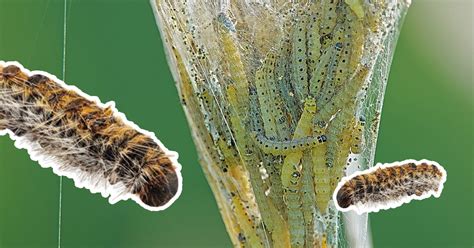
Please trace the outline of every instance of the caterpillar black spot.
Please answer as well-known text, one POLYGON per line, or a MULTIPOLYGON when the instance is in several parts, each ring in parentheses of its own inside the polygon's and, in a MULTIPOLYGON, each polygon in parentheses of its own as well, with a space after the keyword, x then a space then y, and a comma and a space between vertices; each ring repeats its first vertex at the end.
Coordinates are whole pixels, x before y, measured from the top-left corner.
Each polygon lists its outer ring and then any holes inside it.
POLYGON ((0 135, 9 134, 17 147, 27 149, 32 159, 38 161, 43 168, 52 167, 54 173, 73 179, 77 187, 84 187, 95 193, 101 193, 103 197, 109 197, 109 202, 113 204, 121 200, 132 199, 148 210, 162 210, 168 207, 179 197, 182 188, 181 165, 177 162, 178 154, 167 149, 152 132, 145 131, 126 119, 125 115, 116 110, 113 102, 102 104, 98 98, 89 96, 75 87, 67 85, 50 74, 43 72, 30 72, 17 62, 0 62, 0 135))
POLYGON ((436 197, 440 197, 447 174, 445 169, 436 162, 425 160, 418 161, 414 160, 404 160, 406 161, 384 164, 378 164, 374 167, 367 170, 358 172, 348 177, 343 178, 332 196, 337 208, 341 211, 345 211, 354 210, 360 214, 367 212, 377 212, 381 209, 386 209, 395 208, 414 199, 419 200, 427 198, 432 195, 436 197))

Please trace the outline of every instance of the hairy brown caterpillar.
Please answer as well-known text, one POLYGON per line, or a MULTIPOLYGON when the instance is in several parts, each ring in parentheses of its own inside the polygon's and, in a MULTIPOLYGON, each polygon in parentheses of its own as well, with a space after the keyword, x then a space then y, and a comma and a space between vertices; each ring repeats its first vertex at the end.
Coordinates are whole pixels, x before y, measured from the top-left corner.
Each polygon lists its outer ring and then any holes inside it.
POLYGON ((357 172, 350 176, 344 177, 338 185, 333 195, 333 199, 337 208, 341 211, 345 211, 354 210, 360 214, 368 212, 377 212, 381 209, 385 209, 395 208, 414 199, 419 200, 427 198, 432 195, 436 197, 440 197, 447 174, 445 169, 436 162, 427 160, 415 161, 417 160, 405 160, 405 161, 383 164, 379 164, 369 169, 357 172))
POLYGON ((121 200, 132 199, 148 210, 163 210, 172 204, 179 196, 182 190, 181 165, 177 162, 178 154, 167 149, 156 137, 153 133, 141 129, 115 109, 113 102, 102 104, 98 98, 89 96, 75 87, 67 85, 54 76, 44 72, 31 72, 25 69, 17 62, 0 62, 0 135, 8 134, 15 142, 16 147, 26 149, 32 158, 45 168, 51 167, 55 174, 73 179, 76 187, 89 189, 93 193, 101 193, 103 197, 109 197, 109 202, 113 204, 121 200))

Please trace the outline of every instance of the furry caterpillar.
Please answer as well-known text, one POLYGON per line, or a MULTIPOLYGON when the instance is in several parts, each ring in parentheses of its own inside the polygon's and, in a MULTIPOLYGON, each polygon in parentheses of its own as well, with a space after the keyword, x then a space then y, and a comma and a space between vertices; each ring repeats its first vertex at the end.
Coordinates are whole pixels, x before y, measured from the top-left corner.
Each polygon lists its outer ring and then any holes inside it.
POLYGON ((93 193, 101 193, 103 197, 109 197, 109 202, 113 204, 121 200, 132 199, 146 209, 154 211, 166 209, 178 198, 182 190, 181 165, 177 162, 178 154, 167 149, 152 133, 141 129, 126 119, 125 115, 116 110, 113 103, 102 104, 97 97, 92 97, 44 72, 31 72, 25 69, 18 63, 0 61, 0 135, 9 134, 18 148, 26 148, 33 160, 38 161, 43 168, 52 167, 55 174, 73 179, 76 187, 89 189, 93 193))
POLYGON ((338 210, 343 211, 354 210, 359 214, 367 212, 377 212, 381 209, 386 209, 395 208, 409 202, 413 199, 419 200, 427 198, 434 194, 435 198, 440 196, 447 176, 445 169, 436 162, 425 160, 418 161, 414 160, 405 160, 405 161, 383 164, 379 164, 367 170, 358 172, 348 177, 344 177, 338 185, 333 196, 334 201, 338 210))

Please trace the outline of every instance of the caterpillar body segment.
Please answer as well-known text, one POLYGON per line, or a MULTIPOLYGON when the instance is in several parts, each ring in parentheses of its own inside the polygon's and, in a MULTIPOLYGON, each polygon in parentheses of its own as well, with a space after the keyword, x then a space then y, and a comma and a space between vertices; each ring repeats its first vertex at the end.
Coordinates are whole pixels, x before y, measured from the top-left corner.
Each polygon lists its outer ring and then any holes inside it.
POLYGON ((287 124, 290 128, 288 128, 288 136, 284 138, 291 139, 292 135, 291 134, 292 132, 291 127, 296 126, 300 115, 301 115, 300 99, 297 96, 295 90, 290 83, 292 79, 291 69, 292 70, 290 61, 291 56, 292 46, 289 39, 286 39, 281 42, 280 55, 277 61, 275 69, 275 76, 278 88, 279 94, 281 98, 282 109, 284 113, 282 122, 287 124))
MULTIPOLYGON (((261 222, 261 218, 258 212, 258 205, 255 198, 251 183, 251 179, 247 173, 241 160, 235 160, 236 164, 228 164, 228 172, 231 178, 226 180, 227 187, 231 190, 229 195, 232 197, 233 207, 233 211, 237 218, 245 221, 239 223, 240 228, 243 230, 243 235, 245 235, 246 241, 251 247, 264 247, 260 241, 261 239, 261 231, 258 226, 261 222)), ((235 156, 232 152, 229 156, 235 156)))
POLYGON ((349 64, 351 60, 351 52, 353 49, 353 38, 351 35, 351 33, 354 28, 356 21, 351 12, 346 14, 346 18, 343 23, 338 24, 338 28, 334 38, 334 42, 342 44, 342 50, 339 54, 339 59, 336 67, 334 71, 333 81, 337 90, 339 90, 343 84, 348 83, 347 81, 351 71, 349 68, 349 64))
POLYGON ((303 247, 305 238, 305 227, 300 223, 304 223, 304 218, 302 210, 302 206, 300 190, 301 186, 301 174, 297 168, 291 174, 290 180, 285 190, 285 196, 287 204, 288 210, 288 223, 290 234, 291 247, 303 247))
POLYGON ((337 149, 334 153, 333 165, 330 169, 330 188, 331 193, 333 192, 338 183, 344 175, 345 170, 347 165, 347 161, 350 154, 350 149, 352 142, 352 136, 354 129, 353 130, 354 121, 351 121, 340 133, 337 137, 337 149))
POLYGON ((337 19, 337 12, 336 14, 337 7, 338 3, 339 5, 339 0, 327 0, 329 1, 324 1, 321 8, 323 15, 321 16, 320 33, 321 37, 323 37, 329 35, 333 30, 336 25, 337 19))
POLYGON ((344 83, 345 84, 348 80, 348 78, 350 74, 349 64, 350 58, 350 54, 352 47, 353 46, 349 46, 349 42, 348 44, 347 42, 340 54, 339 62, 335 70, 334 78, 334 82, 336 89, 340 89, 344 83))
POLYGON ((215 116, 214 114, 217 114, 217 110, 213 96, 211 94, 210 90, 203 88, 202 88, 198 94, 198 97, 200 101, 200 106, 203 111, 207 111, 211 113, 213 113, 213 115, 204 115, 205 122, 206 128, 210 133, 214 140, 219 138, 219 134, 217 125, 214 124, 216 124, 216 120, 214 120, 215 116))
MULTIPOLYGON (((367 28, 365 27, 363 22, 358 20, 354 20, 353 22, 352 20, 351 31, 351 43, 350 60, 348 64, 348 68, 349 72, 355 72, 360 64, 360 63, 364 50, 365 41, 367 33, 367 28)), ((351 73, 348 73, 348 78, 350 74, 351 73)))
POLYGON ((270 114, 271 108, 272 107, 268 106, 270 102, 268 98, 268 93, 267 89, 264 84, 265 84, 263 76, 261 71, 260 70, 256 72, 256 86, 259 97, 259 101, 260 109, 262 117, 264 130, 265 131, 265 135, 269 137, 274 138, 277 136, 276 132, 276 128, 275 121, 270 114))
MULTIPOLYGON (((238 192, 239 194, 239 198, 248 205, 254 207, 256 206, 255 200, 253 199, 252 190, 249 177, 246 173, 242 165, 238 164, 238 160, 237 162, 236 160, 237 164, 230 164, 228 170, 229 173, 234 181, 233 184, 237 185, 236 186, 234 191, 238 192)), ((256 216, 256 215, 257 214, 253 213, 252 214, 256 216)))
MULTIPOLYGON (((245 168, 247 169, 250 180, 253 190, 258 209, 275 209, 273 202, 268 200, 263 189, 267 189, 269 186, 267 182, 263 181, 259 170, 259 166, 255 166, 260 162, 243 155, 244 159, 245 168)), ((257 228, 259 236, 261 237, 268 234, 264 233, 266 227, 269 230, 275 230, 279 228, 275 226, 282 223, 274 220, 270 212, 265 211, 261 213, 257 228)), ((249 144, 248 145, 253 152, 256 148, 249 144)))
POLYGON ((244 125, 239 117, 239 113, 241 113, 244 111, 241 103, 238 98, 238 95, 236 87, 232 85, 228 85, 226 92, 227 98, 232 108, 232 113, 229 118, 234 131, 234 136, 236 146, 240 155, 245 154, 249 148, 247 145, 248 141, 247 140, 247 133, 244 125))
MULTIPOLYGON (((328 139, 327 148, 328 146, 327 155, 327 166, 331 167, 335 166, 334 161, 336 157, 336 153, 339 151, 339 147, 343 142, 340 141, 340 135, 343 133, 344 129, 347 129, 351 122, 353 118, 355 108, 354 103, 350 102, 345 106, 343 107, 331 121, 328 127, 328 139)), ((349 145, 351 144, 348 138, 345 142, 349 145)))
POLYGON ((249 100, 249 84, 248 80, 241 57, 239 50, 234 39, 228 30, 221 31, 222 39, 222 48, 227 56, 226 60, 229 67, 230 77, 233 82, 235 86, 236 91, 241 107, 238 111, 244 117, 247 113, 248 106, 249 100))
POLYGON ((312 148, 326 142, 327 139, 325 135, 313 136, 304 137, 299 139, 294 139, 290 141, 280 141, 272 140, 258 133, 254 132, 252 136, 255 141, 257 145, 263 152, 267 154, 278 155, 285 155, 296 152, 301 151, 312 148))
POLYGON ((357 172, 352 175, 343 178, 337 187, 333 195, 334 201, 338 210, 343 211, 355 210, 358 214, 369 212, 377 212, 382 209, 396 208, 414 199, 419 200, 427 198, 431 196, 440 197, 447 174, 443 167, 436 162, 425 160, 418 161, 414 160, 404 160, 406 161, 384 164, 378 164, 374 167, 363 171, 357 172))
POLYGON ((262 110, 262 118, 265 119, 266 118, 274 120, 276 128, 277 137, 284 139, 289 139, 289 133, 287 121, 285 116, 283 112, 284 106, 281 95, 276 82, 277 78, 275 77, 276 73, 277 56, 272 51, 267 57, 264 62, 263 69, 266 84, 265 85, 267 92, 266 98, 268 99, 267 104, 268 110, 264 111, 270 115, 264 116, 265 113, 262 110))
POLYGON ((302 185, 301 189, 302 203, 302 209, 303 213, 305 230, 306 242, 305 247, 313 247, 315 242, 314 218, 315 214, 315 200, 314 183, 313 172, 312 155, 311 151, 305 151, 303 155, 302 164, 302 185))
POLYGON ((320 213, 324 214, 327 210, 329 201, 331 199, 330 184, 330 173, 329 168, 326 163, 327 149, 327 143, 320 146, 311 150, 313 167, 315 195, 316 199, 315 198, 316 205, 320 213))
POLYGON ((322 220, 325 231, 323 235, 323 241, 327 247, 338 247, 337 244, 338 236, 342 234, 343 230, 343 229, 339 227, 336 223, 340 223, 340 214, 335 207, 334 207, 332 202, 330 202, 330 206, 329 206, 327 211, 324 215, 318 216, 321 220, 322 220))
POLYGON ((334 31, 331 38, 331 44, 333 44, 340 43, 340 47, 342 51, 342 48, 347 46, 348 39, 346 31, 349 20, 344 20, 343 22, 337 23, 337 24, 334 29, 334 31))
POLYGON ((351 146, 350 148, 352 153, 356 154, 360 154, 365 146, 365 142, 363 133, 364 129, 365 121, 363 118, 358 119, 360 120, 355 121, 354 128, 353 126, 353 131, 350 138, 351 138, 351 146))
MULTIPOLYGON (((278 161, 273 160, 273 163, 269 162, 265 164, 267 170, 268 176, 270 183, 270 190, 268 194, 277 211, 283 215, 286 215, 286 208, 284 204, 283 197, 283 190, 281 182, 281 170, 282 166, 281 162, 281 158, 278 157, 278 161)), ((268 155, 263 155, 268 161, 274 156, 268 155)))
POLYGON ((292 64, 291 62, 293 79, 297 100, 303 100, 308 94, 308 84, 307 61, 307 57, 306 34, 307 30, 308 17, 304 10, 302 10, 297 13, 295 26, 293 30, 292 45, 293 43, 292 52, 292 64))
POLYGON ((290 131, 288 127, 288 120, 287 116, 283 113, 283 104, 280 96, 277 96, 273 97, 273 103, 276 107, 273 109, 274 117, 277 129, 278 137, 283 140, 288 140, 291 138, 290 131))
MULTIPOLYGON (((310 5, 310 14, 308 18, 307 35, 307 51, 308 63, 309 75, 316 69, 317 62, 321 55, 321 46, 320 39, 321 37, 319 33, 320 25, 320 16, 321 14, 320 9, 321 5, 310 5)), ((311 87, 311 81, 310 84, 311 87)))
POLYGON ((246 235, 247 233, 246 242, 252 247, 262 247, 264 246, 260 243, 260 239, 255 231, 256 227, 255 226, 255 221, 254 217, 250 216, 249 216, 243 203, 239 198, 237 195, 233 195, 232 198, 232 202, 234 207, 233 209, 234 213, 241 221, 239 222, 240 226, 244 232, 246 235))
POLYGON ((283 163, 281 175, 282 185, 283 189, 287 189, 290 186, 292 178, 295 176, 293 172, 298 172, 299 175, 300 173, 301 167, 300 165, 303 154, 303 151, 297 151, 292 153, 291 153, 286 156, 283 163))
POLYGON ((30 73, 17 62, 0 62, 0 121, 19 146, 28 150, 32 159, 37 161, 44 167, 51 167, 54 173, 73 179, 77 187, 89 189, 92 193, 100 193, 105 197, 109 197, 109 202, 113 204, 121 200, 132 199, 148 210, 162 210, 168 207, 180 196, 182 181, 180 172, 181 166, 177 161, 177 153, 169 151, 156 137, 153 133, 141 129, 116 110, 113 103, 102 104, 97 97, 91 97, 75 87, 69 86, 48 73, 35 71, 30 73))
POLYGON ((257 91, 260 110, 262 117, 265 134, 267 137, 274 138, 278 137, 277 130, 274 113, 275 103, 271 97, 271 91, 268 86, 270 82, 274 80, 273 74, 273 70, 271 67, 275 62, 275 56, 268 58, 270 59, 265 60, 262 68, 256 72, 256 78, 255 82, 257 91))
MULTIPOLYGON (((332 63, 336 60, 336 57, 342 47, 343 46, 339 43, 331 47, 326 48, 319 58, 316 62, 315 70, 312 72, 310 80, 310 95, 316 97, 321 98, 322 92, 320 92, 324 84, 329 73, 328 69, 332 63)), ((321 107, 322 104, 317 100, 318 105, 321 107)))
MULTIPOLYGON (((268 202, 269 210, 271 211, 269 211, 273 217, 268 220, 277 220, 273 223, 272 221, 269 226, 273 228, 270 231, 272 235, 272 240, 274 240, 274 247, 279 248, 283 248, 290 247, 290 235, 287 223, 280 212, 279 211, 274 205, 279 203, 268 202)), ((268 201, 271 201, 268 199, 267 197, 268 201)))
POLYGON ((318 106, 320 107, 326 105, 331 99, 336 92, 336 87, 334 80, 336 73, 336 69, 339 62, 343 46, 341 42, 337 42, 334 46, 334 52, 331 57, 328 64, 325 80, 319 93, 317 98, 318 106))
POLYGON ((269 105, 271 117, 275 120, 277 134, 280 139, 290 139, 290 134, 288 126, 288 121, 284 113, 285 107, 280 90, 278 81, 283 80, 281 72, 282 68, 280 68, 282 65, 278 63, 277 57, 274 53, 270 53, 269 58, 270 59, 266 59, 264 65, 265 75, 267 75, 267 81, 269 105))

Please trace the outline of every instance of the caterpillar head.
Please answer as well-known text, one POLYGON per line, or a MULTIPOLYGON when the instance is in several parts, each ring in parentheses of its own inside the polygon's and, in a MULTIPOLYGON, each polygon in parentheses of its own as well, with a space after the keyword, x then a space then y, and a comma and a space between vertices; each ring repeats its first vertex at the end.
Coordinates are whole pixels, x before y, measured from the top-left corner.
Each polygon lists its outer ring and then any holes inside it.
POLYGON ((149 165, 143 168, 142 177, 142 183, 137 188, 134 193, 138 196, 143 203, 151 207, 159 207, 163 206, 173 199, 178 192, 180 185, 179 179, 176 171, 171 161, 166 157, 161 157, 155 164, 149 165))
POLYGON ((336 196, 337 203, 339 206, 340 207, 344 209, 354 204, 353 197, 353 189, 344 185, 344 186, 340 188, 336 196))
POLYGON ((6 79, 9 79, 14 77, 20 73, 21 73, 21 69, 18 67, 14 65, 11 65, 4 67, 2 71, 2 77, 6 79))

